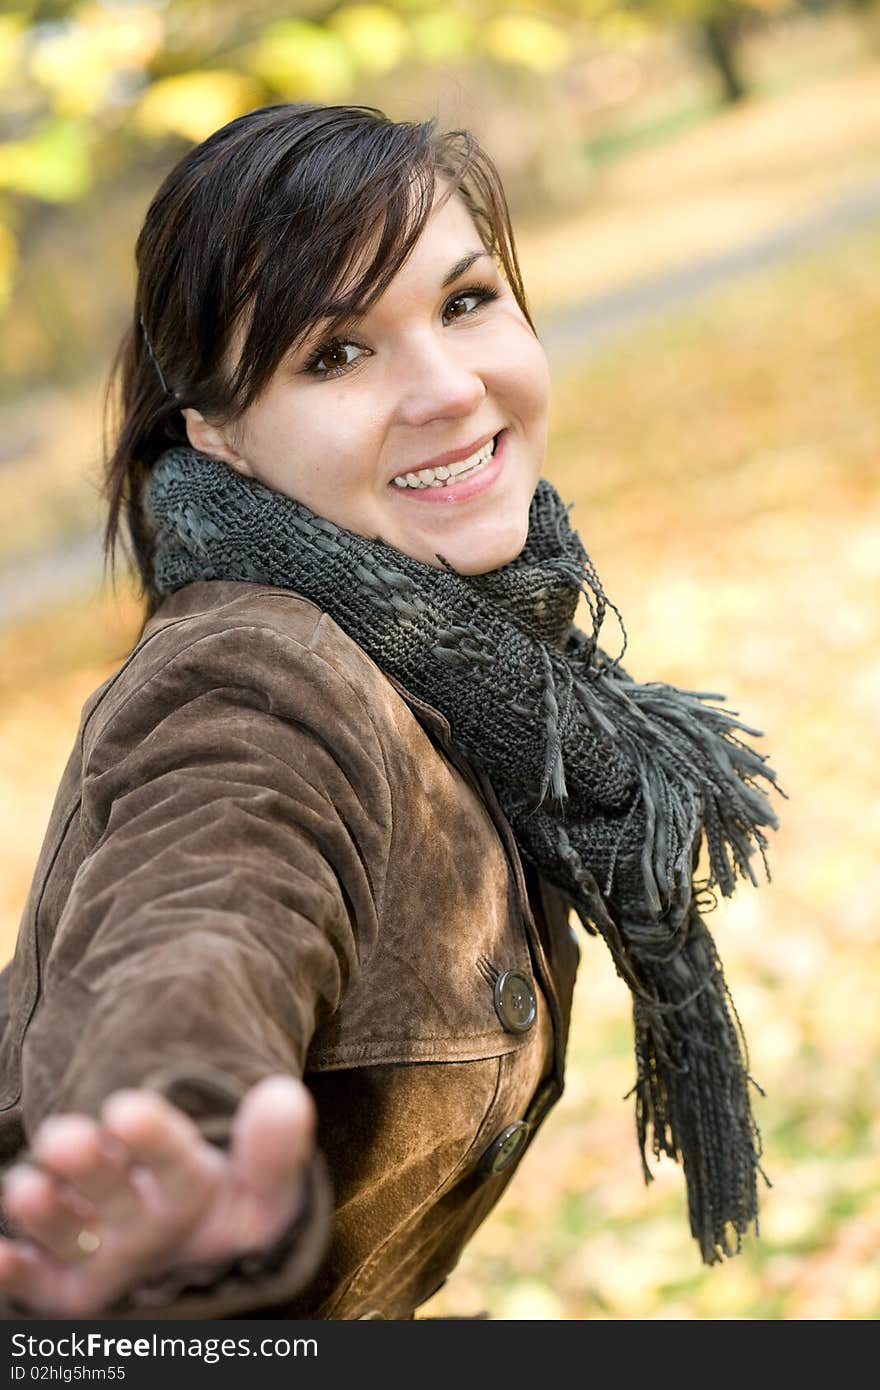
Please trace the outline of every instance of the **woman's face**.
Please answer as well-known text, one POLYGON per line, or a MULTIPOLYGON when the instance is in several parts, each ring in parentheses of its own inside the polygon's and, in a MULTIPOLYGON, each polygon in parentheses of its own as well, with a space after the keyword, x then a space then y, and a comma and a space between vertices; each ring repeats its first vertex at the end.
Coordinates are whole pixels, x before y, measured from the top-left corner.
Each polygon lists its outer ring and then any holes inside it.
POLYGON ((335 335, 335 346, 322 352, 321 326, 278 367, 265 390, 230 431, 211 426, 193 408, 184 410, 191 445, 298 501, 350 531, 383 541, 424 563, 438 567, 440 554, 461 573, 482 573, 515 559, 526 540, 530 502, 542 468, 546 443, 549 379, 546 357, 499 269, 484 248, 465 205, 454 195, 435 207, 410 257, 368 312, 335 335))

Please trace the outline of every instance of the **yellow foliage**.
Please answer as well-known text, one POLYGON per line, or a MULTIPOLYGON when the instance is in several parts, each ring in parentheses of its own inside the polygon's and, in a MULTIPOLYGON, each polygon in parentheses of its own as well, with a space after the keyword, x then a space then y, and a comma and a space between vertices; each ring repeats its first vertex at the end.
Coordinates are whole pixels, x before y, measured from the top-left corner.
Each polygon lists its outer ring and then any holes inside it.
POLYGON ((649 15, 643 15, 621 10, 611 9, 606 13, 598 14, 594 22, 596 34, 610 47, 625 50, 641 48, 656 23, 649 15))
POLYGON ((249 69, 280 94, 291 99, 327 100, 346 96, 354 77, 355 66, 352 54, 340 36, 305 20, 287 19, 269 24, 262 32, 258 41, 244 52, 245 61, 249 69))
MULTIPOLYGON (((90 4, 80 7, 68 21, 44 33, 36 32, 27 67, 29 77, 51 95, 55 109, 62 115, 88 116, 100 109, 112 87, 113 78, 118 68, 142 68, 161 47, 164 36, 164 21, 158 12, 145 6, 133 6, 122 11, 106 10, 90 4)), ((0 29, 0 71, 2 75, 4 50, 3 33, 0 29)))
POLYGON ((109 67, 144 67, 161 48, 165 35, 165 20, 157 9, 144 5, 127 5, 121 9, 110 10, 91 4, 84 4, 75 11, 76 18, 91 45, 102 57, 109 67))
POLYGON ((0 85, 11 83, 17 75, 20 65, 20 56, 19 39, 26 25, 26 16, 20 12, 0 16, 0 85))
POLYGON ((431 10, 412 19, 410 29, 411 38, 416 55, 427 63, 438 64, 457 61, 466 56, 476 48, 477 40, 476 27, 472 18, 459 8, 451 6, 431 10))
POLYGON ((374 4, 355 4, 346 7, 333 15, 329 21, 330 28, 341 36, 362 71, 374 74, 382 74, 397 66, 405 55, 410 43, 405 25, 395 13, 383 6, 374 4))
POLYGON ((135 125, 146 134, 158 137, 175 134, 197 142, 207 138, 212 132, 259 103, 261 93, 257 84, 249 77, 230 70, 216 69, 178 74, 155 82, 142 97, 133 114, 135 125))
POLYGON ((38 34, 28 62, 28 72, 34 82, 51 94, 55 108, 59 113, 74 116, 87 116, 99 109, 103 102, 107 83, 113 69, 104 55, 81 26, 71 24, 42 35, 38 34))
POLYGON ((499 15, 488 23, 482 39, 486 50, 499 61, 526 67, 543 74, 555 73, 569 60, 571 48, 567 35, 550 21, 537 15, 511 14, 499 15))
POLYGON ((25 138, 0 144, 0 186, 51 202, 68 202, 79 198, 91 187, 92 175, 88 133, 81 123, 54 117, 25 138))
POLYGON ((16 239, 11 229, 0 222, 0 315, 4 312, 11 297, 18 257, 18 251, 16 239))

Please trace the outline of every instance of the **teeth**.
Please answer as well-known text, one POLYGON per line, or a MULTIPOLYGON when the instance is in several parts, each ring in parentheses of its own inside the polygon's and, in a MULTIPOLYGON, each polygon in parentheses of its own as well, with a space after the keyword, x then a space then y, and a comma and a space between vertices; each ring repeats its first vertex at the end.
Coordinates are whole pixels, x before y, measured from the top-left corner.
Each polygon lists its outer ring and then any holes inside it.
POLYGON ((404 488, 423 489, 427 487, 442 487, 458 481, 462 477, 475 471, 486 464, 494 452, 495 442, 494 437, 471 457, 446 466, 439 466, 435 469, 425 469, 396 476, 392 481, 397 487, 404 488))

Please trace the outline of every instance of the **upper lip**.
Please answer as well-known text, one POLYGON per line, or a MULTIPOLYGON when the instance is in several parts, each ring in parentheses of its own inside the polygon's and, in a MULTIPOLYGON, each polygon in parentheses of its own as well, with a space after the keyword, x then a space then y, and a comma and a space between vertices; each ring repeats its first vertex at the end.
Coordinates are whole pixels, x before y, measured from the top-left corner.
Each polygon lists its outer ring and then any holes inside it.
POLYGON ((498 431, 493 431, 480 437, 475 441, 465 446, 437 455, 430 459, 406 468, 398 469, 392 477, 402 476, 411 472, 415 474, 424 469, 434 469, 466 459, 486 445, 494 438, 498 431))

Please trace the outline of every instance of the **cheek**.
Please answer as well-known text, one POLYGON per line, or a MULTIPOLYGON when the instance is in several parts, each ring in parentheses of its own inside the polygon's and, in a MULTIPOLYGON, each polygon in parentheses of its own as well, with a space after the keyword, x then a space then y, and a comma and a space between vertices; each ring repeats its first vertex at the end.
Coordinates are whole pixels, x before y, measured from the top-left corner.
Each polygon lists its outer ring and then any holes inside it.
POLYGON ((528 431, 543 431, 549 407, 550 385, 549 363, 543 347, 524 322, 517 332, 506 335, 505 342, 499 345, 499 367, 496 379, 500 391, 528 431))
POLYGON ((267 470, 319 485, 323 478, 338 476, 340 468, 347 467, 362 454, 364 433, 358 421, 342 400, 334 401, 328 384, 311 395, 274 403, 255 422, 248 436, 255 461, 267 470))

